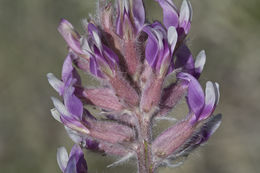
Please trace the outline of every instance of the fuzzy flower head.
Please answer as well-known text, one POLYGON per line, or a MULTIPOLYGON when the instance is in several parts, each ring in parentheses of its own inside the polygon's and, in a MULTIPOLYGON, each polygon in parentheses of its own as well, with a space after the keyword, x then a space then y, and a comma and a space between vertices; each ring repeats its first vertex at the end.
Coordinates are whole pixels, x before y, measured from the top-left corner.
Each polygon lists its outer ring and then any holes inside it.
POLYGON ((217 130, 221 122, 221 115, 212 115, 219 101, 219 83, 207 81, 204 92, 198 80, 206 63, 206 55, 204 50, 198 53, 197 57, 193 58, 190 50, 186 43, 186 39, 191 27, 192 15, 192 9, 189 0, 184 0, 179 10, 171 0, 155 0, 163 10, 163 23, 156 21, 149 23, 145 18, 145 9, 142 0, 116 0, 115 5, 108 1, 100 0, 96 18, 82 21, 85 33, 79 34, 68 20, 62 19, 59 26, 58 30, 68 45, 68 54, 64 62, 60 80, 51 73, 47 75, 49 83, 58 93, 62 100, 52 97, 54 107, 51 111, 53 117, 63 125, 71 139, 76 143, 69 156, 64 148, 58 148, 58 162, 62 171, 68 173, 79 173, 88 172, 82 149, 86 149, 101 153, 118 157, 118 161, 108 166, 114 166, 133 157, 137 162, 139 173, 154 172, 161 166, 175 166, 170 163, 181 157, 187 157, 191 151, 207 141, 212 134, 217 130), (189 108, 188 115, 174 123, 157 136, 153 136, 152 126, 160 120, 174 120, 169 113, 179 102, 182 98, 186 98, 186 102, 189 108), (82 83, 78 71, 82 71, 84 75, 88 75, 95 79, 99 82, 100 86, 92 86, 82 83), (96 111, 94 111, 89 107, 94 107, 96 111))

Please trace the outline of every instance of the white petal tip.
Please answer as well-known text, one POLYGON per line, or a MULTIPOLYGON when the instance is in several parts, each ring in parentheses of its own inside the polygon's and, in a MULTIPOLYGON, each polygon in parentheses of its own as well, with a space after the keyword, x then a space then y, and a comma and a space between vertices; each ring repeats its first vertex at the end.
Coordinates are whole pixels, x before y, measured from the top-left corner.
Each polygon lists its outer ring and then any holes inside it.
POLYGON ((192 19, 192 12, 193 14, 192 7, 190 1, 186 0, 183 0, 180 11, 180 15, 179 19, 180 23, 184 22, 184 21, 188 22, 189 20, 191 23, 192 19))
POLYGON ((69 159, 67 151, 65 147, 59 147, 57 150, 57 161, 59 166, 62 171, 64 171, 67 165, 69 159))
POLYGON ((54 109, 51 109, 51 113, 54 119, 61 123, 62 123, 60 118, 61 114, 58 112, 56 108, 52 108, 54 109))
POLYGON ((209 105, 214 105, 214 104, 216 100, 216 94, 214 84, 210 81, 209 80, 206 84, 206 88, 205 91, 206 95, 205 102, 206 105, 211 104, 209 105))
POLYGON ((55 77, 52 73, 48 73, 47 76, 48 81, 51 86, 58 92, 61 94, 61 89, 62 91, 63 85, 64 85, 62 81, 55 77))
POLYGON ((54 97, 51 97, 51 99, 55 107, 58 112, 59 113, 64 116, 70 116, 70 114, 62 102, 58 99, 54 97))
POLYGON ((168 29, 167 33, 167 37, 169 45, 170 45, 172 50, 170 51, 173 51, 177 42, 178 36, 178 34, 175 28, 176 27, 170 26, 168 29))
POLYGON ((203 50, 201 51, 200 51, 196 58, 195 63, 195 69, 197 69, 201 72, 203 69, 206 62, 206 54, 204 50, 203 50))

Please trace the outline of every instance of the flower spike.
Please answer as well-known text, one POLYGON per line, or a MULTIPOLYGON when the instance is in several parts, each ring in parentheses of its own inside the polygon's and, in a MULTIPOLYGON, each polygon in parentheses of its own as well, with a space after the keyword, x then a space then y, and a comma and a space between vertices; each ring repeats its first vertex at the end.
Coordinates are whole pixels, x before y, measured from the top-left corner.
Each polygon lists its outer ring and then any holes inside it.
POLYGON ((49 83, 60 96, 62 100, 51 97, 54 107, 51 111, 52 117, 63 125, 69 137, 75 143, 69 155, 64 147, 58 149, 57 158, 58 164, 63 173, 88 173, 87 166, 82 149, 90 150, 94 152, 117 157, 117 161, 107 166, 109 167, 116 166, 122 162, 136 160, 139 173, 155 173, 159 167, 164 166, 175 167, 183 163, 184 159, 196 148, 206 143, 221 124, 221 114, 213 115, 220 98, 219 84, 208 81, 204 90, 198 81, 206 62, 206 55, 204 50, 200 51, 195 59, 187 43, 187 36, 191 28, 192 14, 192 8, 189 0, 183 0, 180 10, 175 6, 172 0, 155 0, 163 10, 163 22, 156 21, 152 22, 147 22, 143 0, 115 0, 115 6, 106 0, 99 0, 97 14, 93 17, 82 21, 85 33, 81 36, 67 20, 62 19, 57 29, 68 44, 68 54, 63 63, 61 78, 57 78, 51 73, 47 73, 49 83), (185 100, 189 110, 187 115, 179 119, 172 117, 171 111, 185 100), (152 130, 159 120, 173 123, 155 137, 152 130), (90 81, 82 78, 86 73, 95 79, 95 84, 91 85, 90 81))

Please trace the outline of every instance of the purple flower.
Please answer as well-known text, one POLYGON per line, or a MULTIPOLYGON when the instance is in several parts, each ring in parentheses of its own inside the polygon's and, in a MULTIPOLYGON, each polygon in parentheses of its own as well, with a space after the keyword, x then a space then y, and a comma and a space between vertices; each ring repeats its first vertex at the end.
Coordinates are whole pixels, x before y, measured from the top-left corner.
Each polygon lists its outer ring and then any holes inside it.
POLYGON ((84 53, 81 48, 81 45, 80 41, 81 37, 74 29, 74 28, 71 23, 64 19, 62 19, 58 28, 58 30, 61 34, 71 49, 76 53, 80 55, 84 55, 84 53))
POLYGON ((184 34, 187 35, 190 29, 191 22, 192 18, 192 10, 190 2, 187 0, 183 0, 180 11, 178 11, 176 7, 173 3, 172 0, 156 0, 160 5, 163 10, 163 21, 166 28, 168 28, 172 26, 175 27, 179 34, 180 35, 184 34))
POLYGON ((144 24, 145 20, 145 13, 143 4, 142 0, 120 0, 122 1, 117 1, 117 12, 118 14, 116 22, 116 32, 119 36, 123 37, 127 37, 131 35, 133 36, 137 34, 140 31, 144 24))
POLYGON ((63 173, 87 173, 88 171, 86 160, 84 158, 84 154, 81 149, 76 143, 71 150, 69 156, 65 148, 63 147, 58 148, 57 155, 57 161, 59 166, 63 173))
POLYGON ((190 153, 192 151, 198 147, 206 142, 213 133, 217 130, 221 123, 221 118, 223 117, 219 114, 211 117, 199 127, 190 124, 189 120, 183 120, 177 123, 163 132, 153 141, 152 146, 152 151, 155 156, 156 160, 156 166, 166 165, 167 166, 171 166, 170 161, 175 160, 182 157, 187 157, 190 153))
POLYGON ((181 71, 188 73, 192 75, 196 78, 198 79, 204 67, 206 60, 206 58, 205 51, 203 50, 198 54, 195 61, 194 60, 192 55, 188 47, 184 44, 180 46, 176 52, 175 68, 177 69, 179 68, 183 70, 181 71))
POLYGON ((116 123, 110 122, 106 122, 98 121, 92 118, 93 117, 87 110, 83 110, 83 105, 79 99, 73 94, 73 88, 71 87, 64 93, 64 101, 65 105, 55 98, 51 98, 55 107, 56 111, 54 109, 54 117, 62 123, 68 128, 77 132, 86 138, 91 138, 108 142, 113 143, 118 143, 129 140, 135 136, 134 132, 131 128, 116 123), (109 136, 109 134, 112 135, 113 136, 109 136))
MULTIPOLYGON (((206 142, 209 138, 216 130, 219 126, 221 122, 221 115, 213 116, 211 119, 210 117, 215 109, 217 104, 219 100, 219 87, 217 83, 207 82, 205 92, 205 96, 201 87, 196 78, 191 75, 187 73, 180 73, 176 76, 186 83, 181 84, 188 87, 186 100, 189 107, 190 111, 186 118, 178 122, 173 126, 169 128, 160 134, 152 143, 153 153, 158 156, 156 157, 168 159, 178 157, 190 153, 187 151, 193 150, 201 144, 206 142), (201 128, 197 128, 197 125, 205 119, 207 120, 201 128)), ((167 162, 164 161, 156 163, 159 165, 164 164, 167 162)))
POLYGON ((61 96, 64 95, 64 90, 70 86, 75 84, 77 85, 81 85, 81 81, 80 77, 77 72, 75 68, 73 68, 72 62, 75 56, 72 52, 69 52, 64 62, 62 70, 62 77, 61 75, 62 80, 57 79, 52 73, 48 73, 47 76, 48 80, 50 84, 61 96))
POLYGON ((118 58, 116 54, 109 48, 101 42, 101 36, 100 36, 98 28, 92 23, 88 23, 87 26, 89 37, 88 39, 84 38, 84 43, 83 41, 82 47, 85 52, 89 53, 90 59, 90 72, 94 75, 98 77, 103 77, 104 75, 109 76, 114 76, 115 74, 118 62, 118 58))
POLYGON ((207 82, 205 91, 205 95, 198 81, 191 75, 187 73, 179 73, 177 77, 180 79, 185 80, 189 82, 187 98, 187 102, 190 109, 190 116, 192 116, 191 123, 193 124, 198 122, 199 121, 206 119, 212 114, 216 107, 219 101, 220 94, 219 93, 219 84, 217 83, 213 83, 209 81, 207 82))
MULTIPOLYGON (((171 49, 167 39, 167 34, 165 30, 162 25, 158 22, 156 22, 151 25, 148 25, 143 28, 143 31, 147 33, 148 37, 145 52, 146 59, 150 66, 163 76, 164 76, 168 69, 170 63, 171 57, 171 53, 170 51, 171 49)), ((168 41, 176 44, 177 39, 176 37, 170 40, 168 41)))
POLYGON ((159 166, 168 166, 172 167, 171 162, 187 156, 195 149, 206 142, 221 124, 221 115, 212 115, 219 101, 219 84, 208 81, 204 92, 198 81, 206 61, 206 55, 204 49, 194 58, 187 44, 186 37, 190 29, 192 14, 192 8, 188 0, 184 0, 179 11, 171 0, 156 0, 163 9, 163 24, 158 21, 151 23, 145 20, 145 12, 142 0, 117 0, 114 8, 111 2, 100 0, 96 16, 82 22, 85 30, 84 34, 79 34, 67 20, 62 19, 58 29, 68 46, 68 54, 64 62, 60 80, 50 72, 47 77, 50 84, 58 93, 62 99, 52 97, 54 108, 50 110, 54 118, 63 125, 68 135, 75 144, 69 156, 64 148, 58 148, 58 163, 63 173, 80 173, 87 172, 87 166, 81 148, 104 154, 115 156, 119 159, 107 167, 115 166, 132 158, 137 161, 139 173, 154 173, 159 166), (169 114, 185 96, 189 111, 188 115, 181 119, 177 120, 169 114), (176 121, 157 136, 153 136, 153 127, 159 120, 176 121), (92 85, 82 77, 89 74, 99 85, 92 85))

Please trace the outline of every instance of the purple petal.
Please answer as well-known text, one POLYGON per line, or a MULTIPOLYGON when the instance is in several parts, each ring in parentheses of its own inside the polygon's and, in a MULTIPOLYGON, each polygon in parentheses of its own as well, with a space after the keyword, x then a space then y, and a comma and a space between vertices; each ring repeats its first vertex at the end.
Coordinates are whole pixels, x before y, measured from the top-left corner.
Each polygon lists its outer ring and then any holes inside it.
POLYGON ((67 164, 67 166, 65 170, 64 169, 64 173, 88 173, 87 168, 88 170, 86 160, 84 158, 84 154, 81 149, 77 144, 75 144, 72 149, 70 153, 69 160, 67 164))
POLYGON ((77 80, 76 81, 75 84, 77 85, 81 85, 81 78, 76 69, 74 68, 72 73, 73 79, 77 80))
POLYGON ((74 32, 74 27, 68 21, 64 19, 62 19, 58 28, 58 30, 65 40, 69 46, 75 53, 83 55, 84 53, 81 49, 80 38, 79 34, 75 31, 74 32))
POLYGON ((70 78, 72 77, 72 73, 73 69, 74 69, 72 64, 72 60, 71 56, 75 56, 71 53, 69 53, 66 58, 63 65, 62 72, 62 78, 63 82, 65 82, 70 78))
POLYGON ((195 115, 196 117, 196 121, 200 116, 201 112, 204 106, 205 101, 204 100, 204 94, 202 89, 198 81, 191 75, 187 73, 179 73, 177 76, 177 78, 185 80, 189 82, 189 86, 188 90, 187 97, 188 104, 191 110, 195 115))
POLYGON ((95 59, 93 58, 91 58, 90 61, 90 71, 93 75, 98 76, 98 66, 95 59))
MULTIPOLYGON (((93 51, 95 54, 95 56, 91 58, 94 58, 100 70, 103 73, 109 76, 113 76, 115 68, 115 63, 114 65, 112 61, 109 61, 114 58, 110 57, 111 59, 108 58, 104 56, 104 51, 103 48, 100 52, 100 48, 99 50, 96 46, 93 46, 93 51)), ((107 51, 106 54, 110 56, 113 54, 109 55, 107 51)), ((114 57, 116 60, 117 58, 114 57)), ((117 55, 113 55, 115 56, 117 55)))
POLYGON ((76 81, 77 86, 78 85, 81 85, 81 80, 79 75, 76 70, 73 66, 72 64, 72 60, 75 59, 75 55, 71 52, 70 51, 66 58, 63 65, 62 72, 62 79, 65 84, 65 88, 69 87, 69 86, 73 84, 71 83, 76 81))
POLYGON ((124 35, 123 34, 123 26, 122 28, 123 24, 125 11, 124 3, 126 3, 122 0, 118 0, 117 3, 117 12, 116 27, 116 33, 120 36, 124 35))
POLYGON ((89 34, 93 37, 93 32, 99 33, 99 31, 97 27, 92 23, 88 23, 88 26, 87 24, 89 34))
POLYGON ((186 45, 182 44, 176 52, 175 68, 180 68, 184 69, 181 71, 186 72, 192 74, 194 73, 194 61, 191 53, 189 49, 186 45))
POLYGON ((85 159, 84 160, 84 155, 82 155, 79 159, 77 163, 77 173, 88 173, 87 163, 85 159))
POLYGON ((131 12, 129 8, 129 4, 128 0, 118 0, 117 3, 118 7, 117 5, 117 13, 116 28, 116 32, 119 36, 123 37, 122 36, 127 33, 124 33, 125 28, 126 27, 131 27, 132 29, 129 30, 133 30, 133 27, 131 21, 130 16, 130 12, 131 12))
POLYGON ((158 22, 154 22, 154 23, 148 26, 148 25, 143 28, 143 31, 147 33, 148 37, 148 41, 147 42, 145 51, 146 59, 150 66, 153 68, 162 75, 165 75, 168 69, 170 62, 170 51, 168 42, 166 38, 167 36, 166 32, 163 26, 158 22))
POLYGON ((95 151, 99 150, 99 143, 97 141, 90 139, 86 139, 85 142, 85 148, 90 150, 95 151))
POLYGON ((144 24, 145 20, 145 11, 144 6, 142 0, 134 0, 130 1, 132 2, 132 11, 133 13, 135 26, 137 30, 138 33, 144 24))
POLYGON ((65 168, 64 173, 78 173, 77 170, 77 165, 76 167, 77 162, 75 157, 73 157, 69 159, 66 169, 65 168))
POLYGON ((145 20, 145 12, 142 0, 129 0, 131 1, 125 0, 118 0, 117 3, 117 10, 116 29, 116 33, 120 36, 122 37, 124 34, 128 34, 124 32, 135 31, 138 33, 141 29, 144 24, 145 20))
POLYGON ((154 34, 153 33, 152 28, 148 26, 147 26, 143 28, 143 31, 147 33, 148 34, 148 38, 145 50, 145 56, 147 61, 152 68, 155 68, 157 60, 157 55, 159 51, 159 48, 158 41, 154 34))
POLYGON ((159 70, 159 74, 162 76, 166 75, 167 72, 170 64, 171 59, 170 50, 168 43, 166 40, 163 40, 163 44, 164 50, 161 51, 161 56, 158 57, 158 60, 156 65, 156 69, 157 73, 159 70))
POLYGON ((177 28, 179 23, 178 19, 179 17, 178 18, 178 13, 175 6, 171 0, 156 0, 160 5, 163 10, 163 20, 164 24, 167 29, 171 26, 175 27, 176 28, 177 28))
POLYGON ((64 81, 68 81, 66 80, 70 77, 73 70, 72 61, 71 56, 73 56, 73 54, 71 53, 69 53, 66 58, 63 65, 62 72, 62 80, 64 81))
POLYGON ((166 38, 167 37, 167 33, 165 28, 160 22, 156 21, 150 25, 151 27, 152 28, 159 32, 160 32, 160 33, 162 36, 162 38, 166 38))
POLYGON ((103 46, 104 52, 103 50, 104 55, 108 61, 111 69, 115 70, 115 67, 119 62, 118 56, 110 49, 106 46, 103 46))
POLYGON ((101 78, 103 78, 102 72, 100 71, 97 63, 95 58, 91 57, 93 58, 90 58, 90 72, 95 76, 101 78))
POLYGON ((69 157, 72 157, 74 154, 74 158, 75 156, 78 161, 78 159, 82 154, 83 156, 83 153, 79 145, 76 144, 72 147, 69 157))
POLYGON ((65 106, 69 112, 80 120, 82 119, 83 107, 83 105, 79 98, 76 97, 74 93, 75 89, 75 88, 71 86, 65 90, 64 95, 64 100, 65 106))
MULTIPOLYGON (((87 173, 87 164, 84 158, 84 154, 82 150, 79 145, 75 144, 71 150, 70 155, 70 160, 68 161, 68 165, 66 169, 72 170, 74 171, 75 169, 76 167, 76 173, 87 173), (70 164, 70 161, 72 161, 72 164, 70 164), (76 165, 75 163, 76 160, 76 165), (75 168, 73 167, 75 166, 75 168)), ((69 170, 68 172, 70 173, 69 170)))
POLYGON ((171 59, 170 64, 168 70, 167 75, 171 74, 175 68, 173 59, 171 59))

